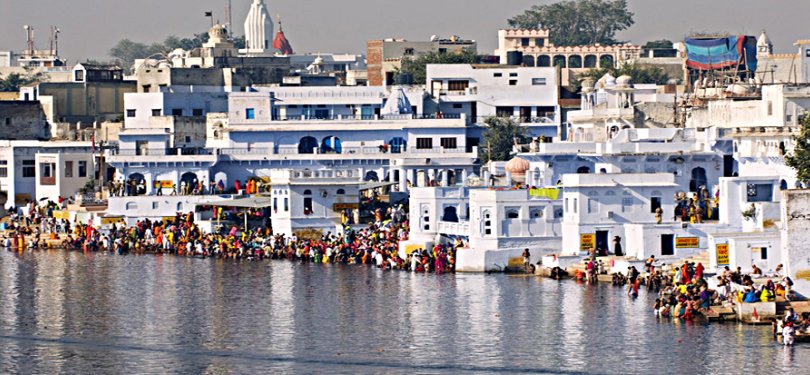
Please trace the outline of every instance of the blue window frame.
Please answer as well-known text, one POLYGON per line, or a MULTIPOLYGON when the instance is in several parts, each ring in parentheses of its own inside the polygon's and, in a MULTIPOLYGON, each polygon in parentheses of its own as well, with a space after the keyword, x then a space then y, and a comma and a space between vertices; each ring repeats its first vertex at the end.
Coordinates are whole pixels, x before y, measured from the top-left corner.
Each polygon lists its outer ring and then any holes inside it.
POLYGON ((246 111, 246 119, 255 119, 255 112, 254 108, 247 108, 246 111))

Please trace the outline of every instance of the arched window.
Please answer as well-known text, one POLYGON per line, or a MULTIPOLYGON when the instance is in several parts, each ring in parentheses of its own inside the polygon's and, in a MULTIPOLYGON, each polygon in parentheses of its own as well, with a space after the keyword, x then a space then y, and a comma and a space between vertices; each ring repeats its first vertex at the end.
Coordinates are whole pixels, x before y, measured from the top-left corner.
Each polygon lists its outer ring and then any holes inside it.
POLYGON ((551 60, 549 56, 547 55, 541 55, 537 57, 537 61, 536 66, 541 67, 550 67, 551 65, 551 60))
POLYGON ((530 210, 530 217, 531 219, 535 219, 542 218, 544 215, 544 211, 543 207, 532 207, 530 210))
POLYGON ((590 168, 586 166, 582 166, 577 169, 577 174, 586 174, 590 173, 590 168))
POLYGON ((183 210, 183 206, 182 202, 178 202, 176 206, 176 211, 178 212, 182 212, 183 210))
POLYGON ((780 190, 786 190, 788 189, 788 185, 786 181, 787 180, 782 179, 780 182, 780 190))
POLYGON ((578 55, 571 55, 568 60, 568 67, 571 68, 582 68, 582 57, 578 55))
POLYGON ((506 217, 509 219, 518 219, 519 217, 519 210, 517 209, 507 209, 506 212, 506 217))
POLYGON ((311 197, 312 193, 311 190, 306 189, 303 193, 304 197, 303 202, 303 210, 305 215, 310 215, 313 211, 313 198, 311 197))
POLYGON ((566 57, 562 55, 555 55, 553 59, 553 66, 562 68, 566 68, 566 57))
POLYGON ((345 194, 345 190, 343 189, 339 189, 336 191, 336 195, 343 195, 345 194))
POLYGON ((587 68, 596 68, 597 66, 597 57, 594 55, 586 55, 584 61, 584 67, 587 68))
POLYGON ((535 58, 531 55, 524 55, 522 61, 522 65, 528 67, 535 67, 535 58))
POLYGON ((303 194, 303 195, 308 196, 310 196, 312 194, 311 191, 312 190, 308 190, 308 189, 304 191, 303 194))
POLYGON ((318 143, 315 137, 307 136, 300 139, 298 146, 298 154, 313 154, 318 147, 318 143))
POLYGON ((601 55, 599 63, 600 63, 599 67, 602 68, 606 68, 613 67, 614 65, 614 57, 611 55, 601 55))
POLYGON ((482 213, 483 234, 486 235, 492 235, 492 221, 491 212, 488 210, 484 210, 482 213))

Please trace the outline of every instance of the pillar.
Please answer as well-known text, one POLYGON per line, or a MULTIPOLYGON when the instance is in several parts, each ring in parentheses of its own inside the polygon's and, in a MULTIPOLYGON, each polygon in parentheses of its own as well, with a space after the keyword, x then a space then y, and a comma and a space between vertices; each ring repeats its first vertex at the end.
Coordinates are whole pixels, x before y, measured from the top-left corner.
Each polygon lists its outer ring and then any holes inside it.
POLYGON ((466 186, 467 184, 468 172, 466 168, 463 168, 461 171, 461 184, 466 186))
POLYGON ((430 186, 431 181, 435 181, 436 179, 436 170, 431 168, 427 170, 427 177, 426 186, 430 186))

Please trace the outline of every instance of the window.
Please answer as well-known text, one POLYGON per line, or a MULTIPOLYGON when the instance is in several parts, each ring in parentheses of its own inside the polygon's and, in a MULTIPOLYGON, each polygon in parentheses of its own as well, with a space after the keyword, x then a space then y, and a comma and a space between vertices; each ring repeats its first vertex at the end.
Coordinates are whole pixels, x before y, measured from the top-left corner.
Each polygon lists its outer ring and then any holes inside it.
POLYGON ((519 217, 519 209, 517 208, 507 208, 506 211, 506 215, 508 219, 518 219, 519 217))
POLYGON ((486 235, 491 235, 492 233, 492 224, 491 215, 489 211, 488 210, 483 212, 483 216, 484 222, 483 221, 484 233, 486 235))
POLYGON ((498 72, 496 73, 495 74, 494 72, 493 77, 497 78, 502 77, 502 73, 498 72))
POLYGON ((73 176, 73 161, 65 161, 64 168, 64 177, 68 178, 72 178, 73 176))
POLYGON ((152 109, 151 111, 151 115, 154 116, 161 116, 161 110, 159 109, 152 109))
MULTIPOLYGON (((273 199, 273 211, 276 212, 278 211, 278 199, 279 198, 275 197, 273 199)), ((273 191, 273 194, 276 194, 276 191, 273 191)))
POLYGON ((509 85, 512 86, 516 86, 517 84, 517 80, 509 80, 509 85))
POLYGON ((633 198, 631 197, 626 197, 622 198, 622 212, 630 212, 632 211, 633 203, 633 198))
POLYGON ((564 205, 566 212, 570 211, 569 204, 569 199, 567 198, 565 198, 564 203, 564 205))
POLYGON ((417 138, 416 147, 418 149, 432 149, 433 147, 432 142, 432 138, 417 138))
POLYGON ((448 81, 448 91, 465 91, 469 86, 469 81, 463 80, 450 80, 452 81, 448 81))
POLYGON ((405 56, 413 56, 414 54, 414 49, 412 48, 405 48, 404 53, 405 56))
POLYGON ((530 208, 530 217, 531 219, 535 219, 542 218, 543 216, 543 207, 534 207, 530 208))
POLYGON ((192 116, 203 116, 203 109, 197 108, 192 110, 192 116))
POLYGON ((82 70, 76 70, 75 73, 75 80, 76 82, 80 82, 84 81, 84 71, 82 70))
POLYGON ((578 213, 578 200, 579 199, 575 198, 573 200, 573 210, 575 214, 578 213))
POLYGON ((759 247, 760 253, 760 259, 763 260, 767 260, 768 258, 768 248, 766 247, 761 247, 760 249, 759 247))
POLYGON ((747 184, 747 202, 771 202, 773 197, 773 184, 747 184))
POLYGON ((439 48, 438 51, 439 54, 445 54, 447 51, 447 49, 445 48, 439 48))
POLYGON ((126 112, 126 117, 131 118, 136 117, 136 109, 127 109, 126 112))
POLYGON ((8 172, 7 167, 8 161, 4 160, 0 160, 0 177, 8 177, 8 172))
POLYGON ((87 177, 87 161, 78 161, 78 177, 87 177))
POLYGON ((343 195, 345 194, 345 190, 343 189, 339 189, 336 191, 336 195, 343 195))
POLYGON ((532 85, 538 86, 542 85, 546 85, 546 78, 532 78, 532 85))
POLYGON ((191 141, 191 137, 189 136, 185 136, 185 141, 186 143, 190 143, 191 141))
POLYGON ((255 109, 253 108, 247 108, 245 113, 246 119, 255 119, 255 109))
POLYGON ((447 149, 456 149, 457 147, 457 139, 455 138, 441 138, 441 147, 447 149))
POLYGON ((136 202, 127 202, 125 205, 125 209, 128 210, 134 210, 138 209, 138 206, 136 202))
POLYGON ((528 47, 530 43, 530 38, 521 38, 521 46, 524 47, 528 47))
POLYGON ((27 178, 31 178, 35 177, 35 161, 33 160, 23 160, 22 163, 23 166, 22 171, 22 177, 27 178))
POLYGON ((541 38, 536 38, 535 41, 535 45, 539 47, 541 47, 545 45, 545 40, 541 38))
POLYGON ((12 121, 12 119, 8 117, 6 118, 5 119, 5 125, 11 125, 12 121))
POLYGON ((463 108, 463 104, 461 103, 454 103, 453 106, 454 109, 461 109, 463 108))
POLYGON ((158 202, 152 202, 152 208, 153 210, 157 210, 159 205, 158 202))
POLYGON ((509 73, 509 77, 517 77, 518 75, 518 73, 511 72, 513 73, 509 73))
POLYGON ((175 108, 171 110, 172 116, 183 116, 183 109, 181 108, 175 108))
POLYGON ((767 104, 767 115, 769 116, 773 115, 773 103, 770 101, 768 101, 767 104))
POLYGON ((289 198, 284 197, 284 212, 289 211, 289 198))

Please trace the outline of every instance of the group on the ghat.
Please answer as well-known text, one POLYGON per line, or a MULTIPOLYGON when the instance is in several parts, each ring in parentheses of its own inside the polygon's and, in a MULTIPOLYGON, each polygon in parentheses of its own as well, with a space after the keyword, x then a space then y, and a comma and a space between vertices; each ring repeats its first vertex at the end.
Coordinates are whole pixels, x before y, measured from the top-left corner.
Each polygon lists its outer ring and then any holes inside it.
POLYGON ((7 249, 42 249, 50 247, 41 234, 51 234, 51 239, 63 234, 61 246, 68 249, 88 251, 109 251, 121 254, 162 254, 191 257, 248 260, 281 259, 320 263, 366 264, 385 269, 409 270, 415 272, 455 272, 455 251, 464 244, 460 241, 452 244, 439 244, 430 249, 418 249, 409 253, 405 259, 398 256, 399 241, 408 239, 409 221, 396 210, 378 211, 373 222, 358 231, 347 226, 344 234, 327 233, 318 238, 300 238, 296 236, 273 235, 268 228, 244 231, 234 226, 225 232, 205 234, 194 222, 193 213, 177 213, 173 220, 158 221, 140 220, 133 226, 114 225, 107 233, 103 233, 91 225, 79 223, 71 224, 67 219, 57 219, 48 216, 48 210, 31 207, 30 215, 11 214, 6 227, 12 234, 3 238, 3 246, 7 249))

